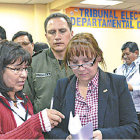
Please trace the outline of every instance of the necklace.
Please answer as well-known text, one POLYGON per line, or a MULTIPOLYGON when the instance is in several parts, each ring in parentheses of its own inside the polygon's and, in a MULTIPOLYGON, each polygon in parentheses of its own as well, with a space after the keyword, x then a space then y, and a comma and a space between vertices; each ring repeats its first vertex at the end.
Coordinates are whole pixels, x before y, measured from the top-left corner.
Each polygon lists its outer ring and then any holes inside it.
POLYGON ((15 99, 9 98, 11 97, 6 97, 10 102, 10 100, 13 101, 14 106, 17 107, 17 100, 16 95, 15 97, 14 95, 15 99))
POLYGON ((14 106, 18 108, 17 105, 17 101, 18 100, 14 101, 13 100, 14 106))

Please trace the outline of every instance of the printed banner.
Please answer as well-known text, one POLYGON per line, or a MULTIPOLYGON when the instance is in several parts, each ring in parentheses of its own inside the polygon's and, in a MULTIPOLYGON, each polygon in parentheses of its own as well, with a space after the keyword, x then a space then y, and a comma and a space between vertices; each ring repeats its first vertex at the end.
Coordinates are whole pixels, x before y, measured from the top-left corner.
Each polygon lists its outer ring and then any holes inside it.
POLYGON ((72 23, 74 27, 83 27, 100 28, 108 28, 125 29, 140 29, 140 12, 136 11, 130 11, 120 10, 102 9, 85 8, 81 8, 71 7, 73 8, 68 8, 66 9, 66 13, 71 19, 72 23))

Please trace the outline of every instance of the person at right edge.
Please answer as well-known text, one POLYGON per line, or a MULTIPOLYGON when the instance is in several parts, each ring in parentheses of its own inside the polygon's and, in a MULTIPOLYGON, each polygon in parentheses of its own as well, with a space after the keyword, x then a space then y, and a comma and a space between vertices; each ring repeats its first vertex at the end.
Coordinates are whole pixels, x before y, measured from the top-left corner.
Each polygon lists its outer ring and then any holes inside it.
POLYGON ((124 62, 122 65, 117 68, 115 73, 120 75, 124 75, 126 78, 129 90, 133 100, 138 117, 140 123, 140 63, 139 50, 138 45, 134 42, 127 42, 124 44, 123 45, 121 49, 122 51, 122 58, 124 62))
POLYGON ((80 33, 75 35, 69 43, 66 52, 64 60, 66 67, 71 68, 74 74, 68 78, 65 78, 58 80, 56 88, 54 95, 53 108, 59 111, 65 115, 65 119, 57 126, 50 131, 48 134, 51 139, 72 139, 68 128, 70 113, 72 111, 73 116, 78 115, 80 119, 82 126, 84 126, 89 123, 93 123, 93 139, 99 140, 106 139, 132 139, 137 138, 140 133, 140 126, 137 117, 135 108, 127 85, 126 78, 123 76, 105 72, 99 67, 99 63, 100 64, 105 67, 105 64, 102 51, 99 47, 97 42, 93 35, 89 33, 80 33))

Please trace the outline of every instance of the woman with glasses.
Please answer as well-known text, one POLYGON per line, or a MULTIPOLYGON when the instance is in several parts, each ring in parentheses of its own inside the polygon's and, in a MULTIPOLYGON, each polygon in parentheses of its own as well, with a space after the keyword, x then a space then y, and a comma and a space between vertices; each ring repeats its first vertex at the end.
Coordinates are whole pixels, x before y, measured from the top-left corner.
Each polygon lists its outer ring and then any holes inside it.
POLYGON ((65 115, 65 119, 57 127, 53 128, 51 132, 49 132, 49 137, 53 139, 53 138, 62 139, 70 139, 71 137, 68 128, 70 112, 72 112, 73 116, 78 114, 81 122, 82 126, 84 126, 89 123, 92 123, 94 129, 93 134, 91 138, 100 140, 103 139, 125 139, 130 138, 128 139, 136 138, 140 132, 139 129, 139 125, 135 109, 126 82, 125 77, 116 75, 102 71, 98 64, 100 64, 105 68, 105 64, 103 56, 103 53, 99 47, 97 42, 91 33, 79 33, 72 38, 69 43, 65 55, 65 63, 66 67, 70 67, 73 71, 74 75, 68 78, 58 80, 53 100, 53 108, 59 111, 65 115))
POLYGON ((53 110, 45 109, 37 114, 33 115, 33 108, 31 103, 28 98, 22 91, 25 81, 26 80, 28 71, 27 70, 28 66, 30 66, 31 62, 31 57, 29 53, 30 52, 25 51, 21 46, 13 42, 10 42, 5 40, 0 43, 0 139, 43 139, 44 137, 41 132, 47 132, 49 131, 59 123, 64 116, 59 112, 55 110, 53 110))

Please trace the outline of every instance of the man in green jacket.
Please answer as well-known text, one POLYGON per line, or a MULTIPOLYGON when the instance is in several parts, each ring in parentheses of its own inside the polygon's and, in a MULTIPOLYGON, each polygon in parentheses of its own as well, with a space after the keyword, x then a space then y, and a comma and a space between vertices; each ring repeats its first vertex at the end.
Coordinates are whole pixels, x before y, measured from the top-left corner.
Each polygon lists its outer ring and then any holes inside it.
POLYGON ((27 80, 24 87, 24 91, 29 97, 33 104, 34 109, 34 113, 37 113, 45 108, 50 108, 51 102, 56 84, 58 79, 63 78, 69 76, 73 74, 71 70, 69 69, 66 70, 63 63, 63 60, 67 45, 69 41, 72 37, 73 35, 71 19, 64 14, 58 13, 54 13, 47 17, 44 24, 46 34, 45 35, 49 44, 50 48, 39 53, 33 56, 32 63, 31 67, 29 71, 27 80))

